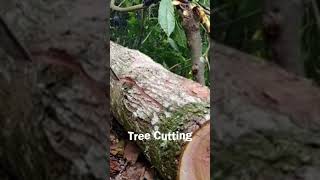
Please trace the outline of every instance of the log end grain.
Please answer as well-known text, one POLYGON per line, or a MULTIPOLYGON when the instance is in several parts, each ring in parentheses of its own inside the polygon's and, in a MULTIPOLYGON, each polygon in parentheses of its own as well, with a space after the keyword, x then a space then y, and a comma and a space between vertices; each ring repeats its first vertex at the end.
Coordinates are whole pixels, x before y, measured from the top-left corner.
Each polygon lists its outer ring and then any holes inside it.
POLYGON ((186 146, 181 156, 180 163, 180 165, 177 179, 182 180, 190 179, 205 180, 209 180, 210 178, 210 123, 206 123, 206 124, 194 133, 192 141, 189 142, 186 146))

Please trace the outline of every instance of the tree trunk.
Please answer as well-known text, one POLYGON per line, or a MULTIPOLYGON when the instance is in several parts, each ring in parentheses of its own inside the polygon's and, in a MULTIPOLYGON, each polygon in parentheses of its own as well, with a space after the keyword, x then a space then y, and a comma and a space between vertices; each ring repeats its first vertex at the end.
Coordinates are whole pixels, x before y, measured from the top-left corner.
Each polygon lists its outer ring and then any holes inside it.
POLYGON ((214 67, 213 75, 214 89, 213 112, 215 119, 212 127, 213 133, 212 144, 212 179, 223 180, 243 179, 250 180, 279 180, 318 179, 320 170, 320 146, 319 142, 320 132, 320 89, 307 80, 287 72, 276 66, 267 63, 263 60, 215 43, 213 52, 211 53, 214 67))
MULTIPOLYGON (((108 111, 106 98, 98 97, 88 86, 96 81, 105 82, 106 76, 105 66, 106 62, 104 36, 105 38, 105 24, 106 3, 102 1, 87 1, 77 0, 72 2, 61 0, 49 2, 35 0, 21 1, 14 0, 7 3, 1 3, 1 15, 11 29, 25 46, 33 51, 44 52, 41 56, 32 54, 36 62, 28 62, 18 57, 8 57, 7 53, 16 55, 21 54, 20 50, 8 41, 1 41, 0 47, 11 47, 13 53, 0 50, 0 176, 4 179, 42 180, 47 179, 80 179, 105 180, 108 170, 108 162, 106 154, 108 150, 108 111), (92 79, 88 81, 87 76, 82 76, 84 71, 88 73, 92 79), (63 65, 63 62, 72 62, 75 58, 77 63, 63 65), (56 57, 51 56, 54 49, 56 57)), ((2 36, 4 31, 0 31, 0 40, 9 39, 2 36)))
POLYGON ((304 75, 304 64, 302 60, 301 49, 301 41, 300 28, 301 28, 304 10, 302 0, 283 0, 273 1, 265 0, 264 7, 263 22, 266 38, 271 50, 272 54, 272 59, 278 64, 287 70, 302 76, 304 75))
POLYGON ((120 79, 111 79, 111 109, 116 118, 124 127, 128 131, 132 131, 138 134, 150 133, 151 135, 157 131, 164 134, 169 133, 193 133, 193 140, 189 142, 181 140, 168 141, 164 140, 156 140, 152 136, 150 140, 140 141, 136 141, 143 150, 144 154, 163 176, 166 179, 176 179, 177 175, 182 179, 186 177, 193 179, 208 179, 210 175, 209 168, 210 167, 209 160, 210 126, 208 122, 210 118, 209 92, 208 88, 197 83, 174 74, 165 69, 161 66, 145 55, 137 51, 131 50, 111 42, 110 47, 111 67, 120 79), (198 171, 194 170, 198 167, 198 171))

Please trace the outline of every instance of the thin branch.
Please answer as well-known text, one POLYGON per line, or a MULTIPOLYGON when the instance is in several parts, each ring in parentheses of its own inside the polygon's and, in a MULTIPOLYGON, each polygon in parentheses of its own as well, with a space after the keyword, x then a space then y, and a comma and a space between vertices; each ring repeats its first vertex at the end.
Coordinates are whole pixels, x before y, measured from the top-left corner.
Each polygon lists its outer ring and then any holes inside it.
POLYGON ((186 13, 181 13, 182 19, 182 24, 186 33, 189 48, 190 48, 192 64, 192 73, 195 80, 199 83, 203 85, 205 85, 205 81, 204 72, 205 71, 204 64, 201 60, 202 46, 202 40, 200 32, 200 24, 195 18, 192 9, 191 9, 187 6, 181 8, 186 13))
POLYGON ((120 7, 115 5, 115 0, 111 0, 110 5, 111 9, 116 11, 125 12, 134 11, 142 9, 149 7, 148 6, 144 6, 142 2, 142 4, 135 5, 128 7, 120 7))

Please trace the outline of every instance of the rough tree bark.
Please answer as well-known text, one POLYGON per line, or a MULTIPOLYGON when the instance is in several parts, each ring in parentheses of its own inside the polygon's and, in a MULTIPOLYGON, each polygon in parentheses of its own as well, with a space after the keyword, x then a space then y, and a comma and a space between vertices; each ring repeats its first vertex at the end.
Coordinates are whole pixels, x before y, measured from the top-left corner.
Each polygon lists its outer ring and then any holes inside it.
MULTIPOLYGON (((54 59, 48 55, 35 56, 37 62, 28 62, 10 57, 0 49, 0 164, 0 176, 4 179, 20 179, 33 180, 56 179, 86 179, 105 180, 108 168, 107 154, 108 130, 106 99, 94 95, 79 73, 79 67, 61 67, 61 65, 50 65, 40 62, 54 59)), ((105 44, 104 40, 105 34, 106 3, 102 1, 88 1, 78 0, 73 2, 60 0, 54 2, 33 0, 23 1, 14 1, 0 2, 1 14, 17 36, 29 50, 46 52, 51 48, 61 49, 56 55, 68 62, 70 60, 66 54, 71 54, 88 74, 97 81, 105 82, 106 76, 105 67, 106 63, 105 44)), ((11 46, 14 54, 19 54, 19 49, 15 49, 11 44, 3 44, 7 46, 11 46)))
POLYGON ((195 80, 196 81, 203 85, 205 85, 205 63, 201 60, 202 54, 202 40, 200 32, 200 24, 199 20, 195 17, 193 10, 188 6, 186 7, 182 7, 182 11, 185 13, 181 12, 182 20, 182 24, 184 28, 187 37, 188 45, 188 46, 190 50, 192 65, 192 73, 195 80))
MULTIPOLYGON (((319 90, 309 82, 286 72, 274 66, 263 63, 257 63, 258 59, 228 48, 215 44, 213 48, 213 73, 214 103, 214 123, 213 154, 212 179, 258 179, 263 180, 276 179, 316 179, 320 177, 319 152, 319 90)), ((2 178, 11 179, 103 179, 108 168, 106 159, 107 144, 106 109, 105 103, 94 98, 78 75, 59 67, 18 62, 8 57, 0 50, 0 124, 0 174, 2 178), (72 99, 69 94, 78 94, 72 99), (93 113, 89 116, 82 111, 93 113)), ((79 58, 80 62, 93 78, 105 81, 105 46, 102 40, 105 34, 100 34, 105 28, 105 19, 101 18, 105 13, 105 1, 85 1, 81 0, 71 1, 60 0, 49 2, 35 0, 23 1, 11 1, 1 1, 1 6, 6 8, 5 18, 11 27, 15 27, 19 38, 29 47, 46 49, 51 46, 65 49, 79 58), (84 7, 92 10, 84 11, 84 7), (81 26, 85 21, 87 26, 81 26), (94 14, 82 13, 89 12, 94 14)))
POLYGON ((138 134, 152 133, 158 131, 162 133, 193 133, 193 138, 192 142, 156 140, 136 141, 140 146, 146 156, 151 162, 166 179, 176 179, 177 175, 182 179, 208 179, 210 175, 209 168, 210 156, 210 124, 208 123, 210 118, 210 92, 207 87, 174 74, 165 69, 147 56, 137 51, 131 50, 111 42, 110 47, 111 66, 120 80, 111 79, 111 109, 116 118, 128 131, 132 131, 138 134))
POLYGON ((304 74, 304 64, 302 60, 301 49, 301 41, 300 28, 302 23, 304 11, 304 4, 303 0, 282 0, 274 1, 264 0, 264 7, 263 22, 266 38, 271 50, 272 54, 272 59, 278 64, 289 71, 297 74, 303 76, 304 74))
POLYGON ((214 84, 212 91, 215 97, 212 102, 213 112, 215 118, 212 127, 213 132, 212 145, 212 179, 221 180, 245 179, 250 180, 279 180, 318 179, 320 170, 320 145, 319 141, 320 135, 320 89, 307 80, 285 71, 277 66, 269 64, 262 60, 216 43, 211 54, 214 68, 212 76, 214 84))

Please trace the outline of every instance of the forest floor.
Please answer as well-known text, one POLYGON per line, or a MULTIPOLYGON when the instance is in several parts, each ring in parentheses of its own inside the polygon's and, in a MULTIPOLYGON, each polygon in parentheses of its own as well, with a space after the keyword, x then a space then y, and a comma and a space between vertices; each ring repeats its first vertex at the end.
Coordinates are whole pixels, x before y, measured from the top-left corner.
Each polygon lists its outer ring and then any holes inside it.
POLYGON ((110 180, 127 180, 131 179, 140 180, 152 180, 156 179, 160 180, 160 177, 152 166, 147 160, 137 145, 133 142, 128 139, 128 135, 124 133, 123 128, 113 119, 110 135, 110 180))

